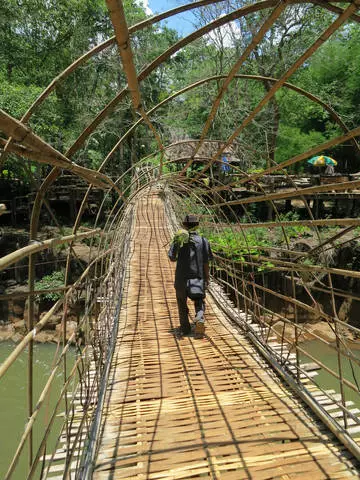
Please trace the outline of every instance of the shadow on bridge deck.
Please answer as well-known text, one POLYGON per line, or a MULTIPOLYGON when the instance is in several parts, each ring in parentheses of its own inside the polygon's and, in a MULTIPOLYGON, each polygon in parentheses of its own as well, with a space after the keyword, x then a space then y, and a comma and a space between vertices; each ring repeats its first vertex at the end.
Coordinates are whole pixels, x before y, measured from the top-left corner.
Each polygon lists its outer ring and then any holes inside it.
POLYGON ((176 301, 173 285, 173 266, 167 258, 165 245, 169 240, 162 202, 157 196, 147 196, 138 202, 125 288, 115 352, 113 358, 107 391, 99 451, 93 475, 93 479, 193 479, 197 478, 228 479, 322 479, 359 478, 352 457, 345 449, 277 377, 255 349, 222 313, 211 298, 207 299, 206 336, 203 340, 190 337, 178 338, 174 332, 178 324, 176 301))

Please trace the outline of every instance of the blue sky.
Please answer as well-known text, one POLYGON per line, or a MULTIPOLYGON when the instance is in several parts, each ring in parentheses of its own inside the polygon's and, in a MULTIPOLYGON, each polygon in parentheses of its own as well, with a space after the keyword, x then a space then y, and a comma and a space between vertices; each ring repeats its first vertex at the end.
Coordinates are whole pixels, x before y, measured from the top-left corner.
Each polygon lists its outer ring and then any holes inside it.
MULTIPOLYGON (((174 17, 167 19, 164 23, 170 28, 177 30, 182 37, 192 32, 194 29, 192 25, 192 21, 193 17, 191 12, 185 12, 174 17)), ((143 0, 144 5, 147 4, 154 14, 163 12, 173 8, 177 7, 183 3, 187 3, 186 1, 172 0, 147 0, 143 0)))

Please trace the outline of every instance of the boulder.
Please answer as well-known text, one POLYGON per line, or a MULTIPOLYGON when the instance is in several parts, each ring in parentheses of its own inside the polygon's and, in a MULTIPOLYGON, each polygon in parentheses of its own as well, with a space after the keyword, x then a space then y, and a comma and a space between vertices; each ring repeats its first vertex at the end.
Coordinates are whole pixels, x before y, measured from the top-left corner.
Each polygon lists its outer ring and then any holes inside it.
MULTIPOLYGON (((62 313, 58 313, 53 315, 52 315, 46 324, 46 329, 51 330, 55 330, 56 326, 60 324, 61 324, 62 318, 62 313)), ((45 316, 47 312, 42 312, 40 315, 40 320, 45 316)))
MULTIPOLYGON (((277 336, 280 342, 283 334, 284 338, 288 341, 293 342, 295 338, 295 324, 285 324, 285 330, 284 327, 284 323, 281 321, 277 321, 273 326, 273 331, 277 336)), ((301 325, 299 325, 299 330, 298 328, 299 334, 299 342, 306 340, 305 339, 305 335, 302 333, 300 336, 301 329, 301 325)))
POLYGON ((42 343, 57 342, 58 340, 58 335, 52 330, 42 330, 36 335, 35 340, 35 342, 42 343))
MULTIPOLYGON (((68 340, 72 334, 72 333, 76 331, 77 327, 77 322, 73 321, 67 321, 66 328, 66 340, 68 340)), ((62 325, 60 324, 56 326, 56 331, 59 336, 63 335, 62 334, 62 325)))
POLYGON ((336 341, 336 336, 333 330, 330 325, 326 322, 322 321, 315 324, 309 325, 308 327, 310 331, 327 341, 332 342, 336 341))
POLYGON ((13 325, 15 329, 16 333, 16 334, 25 335, 27 332, 27 328, 24 320, 19 320, 15 322, 14 321, 13 325))
POLYGON ((15 329, 13 325, 12 324, 9 324, 5 325, 0 325, 0 341, 3 341, 11 339, 11 338, 15 333, 15 329))
POLYGON ((25 337, 19 333, 15 333, 11 338, 12 341, 16 343, 18 343, 25 337))
MULTIPOLYGON (((39 307, 38 303, 35 303, 34 308, 34 323, 37 323, 39 314, 39 307)), ((24 313, 23 317, 26 323, 27 323, 28 319, 28 301, 26 301, 24 313)))

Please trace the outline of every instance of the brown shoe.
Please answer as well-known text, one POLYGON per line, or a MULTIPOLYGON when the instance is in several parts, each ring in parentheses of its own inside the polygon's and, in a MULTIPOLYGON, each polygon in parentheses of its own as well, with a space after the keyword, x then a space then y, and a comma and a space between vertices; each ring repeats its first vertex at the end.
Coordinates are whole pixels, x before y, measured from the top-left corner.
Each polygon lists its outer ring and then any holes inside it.
POLYGON ((195 326, 195 335, 201 337, 204 335, 205 331, 205 326, 204 322, 197 322, 195 326))

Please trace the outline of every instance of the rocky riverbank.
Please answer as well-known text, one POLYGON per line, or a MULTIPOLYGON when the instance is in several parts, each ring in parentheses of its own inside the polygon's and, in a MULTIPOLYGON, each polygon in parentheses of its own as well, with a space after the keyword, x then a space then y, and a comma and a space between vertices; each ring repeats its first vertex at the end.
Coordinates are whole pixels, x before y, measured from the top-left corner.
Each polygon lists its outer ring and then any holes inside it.
MULTIPOLYGON (((11 340, 15 342, 20 342, 27 332, 28 310, 27 294, 28 286, 26 281, 28 272, 28 263, 26 259, 19 262, 10 268, 0 273, 0 341, 11 340)), ((38 295, 36 298, 34 323, 42 319, 45 314, 63 293, 63 274, 67 257, 67 249, 66 249, 46 250, 37 255, 36 264, 36 282, 40 282, 45 278, 50 279, 43 285, 36 283, 35 289, 57 289, 57 293, 54 297, 47 295, 38 295), (61 278, 57 285, 56 281, 56 275, 59 271, 61 278)), ((24 230, 8 228, 2 230, 0 238, 0 257, 28 244, 28 234, 24 230)), ((70 284, 81 274, 93 257, 90 247, 84 243, 73 245, 73 258, 70 264, 70 284)), ((60 308, 60 313, 53 315, 48 322, 45 329, 40 332, 34 339, 38 342, 57 342, 61 334, 62 313, 60 308)), ((76 328, 84 308, 84 299, 78 291, 77 301, 69 307, 67 318, 67 339, 71 336, 76 328)), ((53 227, 47 227, 40 234, 41 239, 51 238, 58 235, 58 230, 53 227)))

